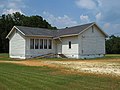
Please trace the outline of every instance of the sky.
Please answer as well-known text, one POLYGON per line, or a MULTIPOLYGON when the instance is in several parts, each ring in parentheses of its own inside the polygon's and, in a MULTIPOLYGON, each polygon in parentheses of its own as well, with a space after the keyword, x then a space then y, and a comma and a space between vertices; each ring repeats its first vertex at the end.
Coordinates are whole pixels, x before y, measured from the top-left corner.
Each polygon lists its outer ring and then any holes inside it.
POLYGON ((88 23, 95 22, 109 35, 115 34, 116 35, 120 35, 120 4, 120 0, 0 0, 0 15, 5 14, 10 14, 15 12, 19 12, 25 15, 31 16, 32 15, 39 15, 41 16, 49 22, 52 26, 56 26, 58 28, 62 28, 74 26, 83 24, 88 23), (117 34, 118 32, 119 34, 117 34))

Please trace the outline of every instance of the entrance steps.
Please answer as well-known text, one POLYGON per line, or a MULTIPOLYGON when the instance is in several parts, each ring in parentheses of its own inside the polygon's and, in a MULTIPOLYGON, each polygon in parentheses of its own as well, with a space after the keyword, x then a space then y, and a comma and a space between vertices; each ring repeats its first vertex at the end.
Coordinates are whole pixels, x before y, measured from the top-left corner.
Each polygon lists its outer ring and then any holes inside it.
POLYGON ((63 54, 57 54, 62 58, 68 58, 63 54))
POLYGON ((36 58, 57 58, 55 57, 67 58, 64 54, 59 54, 47 53, 49 54, 45 54, 38 56, 34 57, 36 58))
POLYGON ((51 53, 47 53, 49 54, 45 54, 38 56, 35 57, 37 58, 51 58, 55 57, 55 54, 51 53))

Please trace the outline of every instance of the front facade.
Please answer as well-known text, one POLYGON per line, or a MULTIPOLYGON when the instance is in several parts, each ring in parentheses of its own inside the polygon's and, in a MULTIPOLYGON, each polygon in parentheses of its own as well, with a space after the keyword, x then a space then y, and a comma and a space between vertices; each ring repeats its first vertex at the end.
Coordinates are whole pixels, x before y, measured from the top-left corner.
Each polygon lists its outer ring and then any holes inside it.
POLYGON ((7 36, 8 39, 9 37, 9 54, 11 58, 18 58, 22 59, 31 58, 44 55, 49 54, 57 55, 62 54, 69 58, 91 58, 100 57, 104 56, 105 52, 105 39, 107 36, 98 26, 96 23, 91 23, 89 24, 81 25, 79 26, 68 28, 61 30, 51 30, 43 29, 18 26, 14 26, 10 32, 7 36))

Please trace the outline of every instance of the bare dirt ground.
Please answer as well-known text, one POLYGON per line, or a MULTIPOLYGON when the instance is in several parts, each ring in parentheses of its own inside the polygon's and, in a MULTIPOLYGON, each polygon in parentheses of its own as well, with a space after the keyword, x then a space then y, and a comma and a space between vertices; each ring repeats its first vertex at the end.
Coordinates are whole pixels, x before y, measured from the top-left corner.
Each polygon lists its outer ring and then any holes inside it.
POLYGON ((57 68, 62 67, 70 71, 82 72, 87 73, 102 74, 110 75, 115 76, 116 76, 120 77, 120 59, 110 59, 108 60, 70 60, 60 61, 44 60, 46 61, 42 60, 32 60, 16 61, 0 61, 0 62, 9 63, 19 64, 23 65, 32 66, 44 66, 53 67, 57 68))

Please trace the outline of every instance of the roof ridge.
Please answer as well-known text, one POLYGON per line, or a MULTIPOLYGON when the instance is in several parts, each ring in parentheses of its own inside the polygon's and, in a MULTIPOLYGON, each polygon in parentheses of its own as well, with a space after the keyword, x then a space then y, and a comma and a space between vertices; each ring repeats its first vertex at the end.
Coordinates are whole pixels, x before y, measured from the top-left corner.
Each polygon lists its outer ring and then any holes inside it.
MULTIPOLYGON (((45 28, 39 27, 35 27, 27 26, 23 26, 15 25, 15 27, 22 27, 29 28, 40 29, 51 30, 55 31, 52 29, 45 28)), ((56 29, 54 29, 59 31, 60 30, 72 28, 81 26, 90 24, 94 24, 96 22, 92 22, 90 23, 83 24, 79 25, 73 26, 66 28, 56 29)))
MULTIPOLYGON (((53 29, 49 29, 40 27, 35 27, 23 26, 18 26, 16 25, 14 26, 19 28, 20 27, 30 28, 37 29, 43 29, 48 30, 52 30, 55 31, 53 29)), ((57 29, 56 28, 56 30, 57 30, 57 29)))
POLYGON ((92 23, 88 23, 79 25, 73 26, 67 28, 57 29, 60 30, 67 29, 77 27, 87 25, 91 24, 89 25, 95 24, 95 22, 90 22, 92 23))

